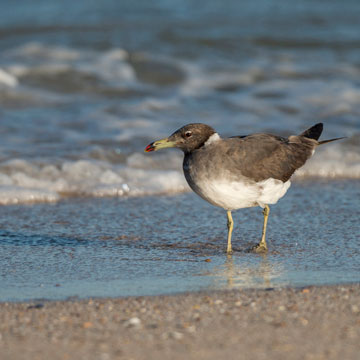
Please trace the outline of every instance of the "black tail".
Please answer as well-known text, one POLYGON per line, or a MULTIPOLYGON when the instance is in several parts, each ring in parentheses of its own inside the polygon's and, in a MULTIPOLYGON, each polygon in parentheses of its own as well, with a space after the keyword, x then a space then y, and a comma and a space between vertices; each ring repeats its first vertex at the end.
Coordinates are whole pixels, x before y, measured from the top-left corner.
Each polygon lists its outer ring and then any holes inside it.
POLYGON ((323 130, 323 123, 317 123, 317 124, 306 130, 301 134, 300 135, 308 138, 318 140, 323 130))
MULTIPOLYGON (((318 140, 323 130, 323 123, 318 123, 316 124, 310 128, 304 131, 300 136, 303 136, 312 139, 318 140)), ((340 138, 335 138, 327 140, 319 141, 318 144, 319 145, 342 139, 346 138, 344 137, 338 137, 340 138)))

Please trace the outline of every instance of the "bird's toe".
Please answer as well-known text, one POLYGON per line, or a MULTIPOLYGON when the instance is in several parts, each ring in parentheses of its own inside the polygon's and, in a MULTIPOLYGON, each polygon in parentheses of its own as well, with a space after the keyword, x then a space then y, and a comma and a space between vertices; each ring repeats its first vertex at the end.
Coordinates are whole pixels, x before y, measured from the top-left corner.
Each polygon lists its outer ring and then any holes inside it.
POLYGON ((250 248, 249 251, 250 252, 261 254, 267 253, 268 251, 268 249, 266 245, 267 244, 261 243, 258 244, 250 248))

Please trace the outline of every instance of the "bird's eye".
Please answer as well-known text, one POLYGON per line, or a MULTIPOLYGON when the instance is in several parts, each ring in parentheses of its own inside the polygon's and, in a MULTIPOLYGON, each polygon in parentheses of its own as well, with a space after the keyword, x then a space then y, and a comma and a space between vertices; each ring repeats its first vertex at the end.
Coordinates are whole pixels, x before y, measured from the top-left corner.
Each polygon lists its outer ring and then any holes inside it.
POLYGON ((191 131, 187 131, 185 134, 185 136, 189 138, 190 137, 192 136, 192 132, 191 131))

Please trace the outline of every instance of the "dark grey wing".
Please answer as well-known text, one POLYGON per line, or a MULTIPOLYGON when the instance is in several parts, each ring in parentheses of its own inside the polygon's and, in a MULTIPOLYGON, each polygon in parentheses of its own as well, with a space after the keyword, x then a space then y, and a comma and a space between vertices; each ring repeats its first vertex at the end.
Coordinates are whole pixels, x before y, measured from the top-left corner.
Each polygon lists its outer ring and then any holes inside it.
POLYGON ((243 175, 258 181, 264 180, 270 178, 278 179, 284 182, 289 179, 296 169, 300 168, 312 154, 312 151, 317 144, 316 140, 310 139, 303 136, 291 136, 289 139, 268 134, 255 134, 244 137, 224 139, 226 158, 231 164, 232 171, 239 172, 243 175))

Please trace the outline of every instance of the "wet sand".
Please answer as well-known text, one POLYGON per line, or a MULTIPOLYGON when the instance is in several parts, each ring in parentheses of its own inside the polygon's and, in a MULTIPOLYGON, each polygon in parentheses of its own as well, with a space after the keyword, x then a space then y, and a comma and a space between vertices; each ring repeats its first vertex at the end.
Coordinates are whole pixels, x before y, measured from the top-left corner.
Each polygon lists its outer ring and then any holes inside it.
POLYGON ((116 298, 118 299, 95 299, 76 301, 9 303, 0 303, 0 347, 2 360, 33 359, 201 359, 358 359, 360 351, 360 284, 338 286, 252 290, 239 290, 195 293, 167 296, 116 298))

